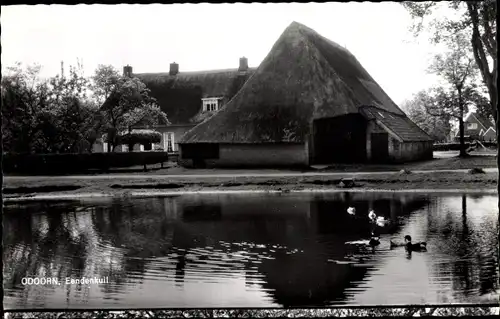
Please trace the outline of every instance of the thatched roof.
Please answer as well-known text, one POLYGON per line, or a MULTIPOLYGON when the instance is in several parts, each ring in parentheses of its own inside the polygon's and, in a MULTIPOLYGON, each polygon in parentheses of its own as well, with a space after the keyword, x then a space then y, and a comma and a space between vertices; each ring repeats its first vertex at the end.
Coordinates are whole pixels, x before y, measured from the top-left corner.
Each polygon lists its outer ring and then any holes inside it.
POLYGON ((375 120, 382 124, 382 126, 397 136, 401 142, 426 141, 432 141, 433 139, 417 125, 406 116, 392 113, 375 107, 362 107, 360 111, 368 120, 375 120))
POLYGON ((202 107, 202 98, 215 97, 222 97, 226 102, 234 96, 251 75, 255 72, 255 68, 250 68, 245 72, 239 72, 238 69, 233 69, 193 72, 181 72, 175 75, 169 75, 169 73, 150 73, 134 74, 134 76, 139 78, 151 90, 151 94, 157 101, 162 110, 167 114, 169 121, 173 124, 191 124, 201 122, 205 117, 201 115, 202 107))
POLYGON ((180 143, 255 143, 278 142, 302 142, 306 140, 310 125, 314 119, 333 117, 353 113, 358 113, 361 106, 374 106, 397 115, 406 116, 381 88, 348 50, 325 38, 306 26, 293 22, 284 32, 274 45, 270 52, 253 75, 229 103, 215 115, 209 118, 185 134, 180 143))

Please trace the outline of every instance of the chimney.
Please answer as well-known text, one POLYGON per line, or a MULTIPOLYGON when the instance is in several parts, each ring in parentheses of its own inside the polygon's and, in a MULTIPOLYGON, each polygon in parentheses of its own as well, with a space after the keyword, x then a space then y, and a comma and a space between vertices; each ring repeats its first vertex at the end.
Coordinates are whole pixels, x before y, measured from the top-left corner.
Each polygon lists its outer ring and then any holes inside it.
POLYGON ((123 76, 130 77, 132 77, 132 67, 128 65, 123 67, 123 76))
POLYGON ((248 59, 245 57, 241 57, 239 61, 239 67, 238 71, 243 72, 247 71, 248 69, 248 59))
POLYGON ((179 66, 176 62, 170 64, 170 69, 169 74, 172 76, 174 76, 179 73, 179 66))

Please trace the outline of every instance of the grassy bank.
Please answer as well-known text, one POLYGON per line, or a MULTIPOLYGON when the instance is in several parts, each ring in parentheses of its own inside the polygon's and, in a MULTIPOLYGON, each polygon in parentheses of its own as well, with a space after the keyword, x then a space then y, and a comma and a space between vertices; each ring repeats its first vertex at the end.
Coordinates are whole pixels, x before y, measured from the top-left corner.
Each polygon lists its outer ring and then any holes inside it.
POLYGON ((483 156, 477 155, 464 158, 446 157, 422 162, 393 165, 341 165, 312 169, 302 174, 298 171, 282 170, 205 169, 195 170, 176 166, 148 172, 126 172, 129 176, 121 176, 117 174, 70 176, 53 176, 5 177, 4 182, 4 197, 32 196, 37 194, 52 195, 66 195, 88 193, 123 196, 135 192, 147 192, 162 191, 177 192, 235 190, 275 190, 286 191, 310 189, 321 190, 343 189, 339 184, 343 178, 354 178, 354 189, 406 190, 417 189, 497 189, 498 172, 492 172, 473 174, 467 171, 445 172, 415 172, 429 170, 478 169, 496 167, 496 158, 492 156, 483 156), (275 174, 271 176, 236 176, 239 174, 275 174), (371 173, 356 174, 367 171, 371 173), (317 173, 324 175, 310 175, 317 173), (400 171, 405 169, 408 173, 400 171), (224 175, 216 177, 212 175, 224 175))
MULTIPOLYGON (((353 174, 345 173, 345 175, 325 176, 294 176, 268 177, 264 176, 244 177, 217 177, 205 178, 173 177, 151 178, 147 176, 132 179, 126 178, 100 179, 87 179, 56 177, 49 179, 45 179, 41 177, 32 177, 21 180, 6 180, 4 193, 5 197, 33 196, 35 194, 72 194, 89 193, 122 196, 135 192, 167 191, 177 192, 235 190, 275 190, 286 191, 310 189, 320 190, 345 189, 339 185, 342 178, 349 178, 353 174)), ((354 189, 400 190, 423 189, 496 189, 498 173, 487 173, 471 174, 467 172, 441 172, 437 173, 420 173, 416 174, 392 173, 387 175, 373 174, 364 175, 354 178, 354 189)))

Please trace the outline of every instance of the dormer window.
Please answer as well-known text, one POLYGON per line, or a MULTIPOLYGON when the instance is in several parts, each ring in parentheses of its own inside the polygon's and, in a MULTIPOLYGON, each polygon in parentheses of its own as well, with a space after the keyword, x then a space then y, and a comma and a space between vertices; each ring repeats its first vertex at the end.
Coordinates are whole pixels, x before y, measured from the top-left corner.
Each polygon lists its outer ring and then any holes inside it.
POLYGON ((204 112, 209 111, 217 111, 219 108, 219 99, 221 98, 203 98, 202 101, 203 110, 204 112))

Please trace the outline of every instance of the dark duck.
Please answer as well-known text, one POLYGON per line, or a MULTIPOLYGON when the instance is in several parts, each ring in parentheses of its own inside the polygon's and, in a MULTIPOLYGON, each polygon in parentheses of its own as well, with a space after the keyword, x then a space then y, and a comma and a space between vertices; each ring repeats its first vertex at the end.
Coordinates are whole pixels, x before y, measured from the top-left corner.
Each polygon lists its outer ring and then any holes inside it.
POLYGON ((410 235, 406 235, 404 238, 405 243, 403 244, 397 244, 391 241, 390 242, 391 249, 392 248, 400 246, 404 246, 406 250, 410 252, 417 251, 427 251, 427 244, 426 242, 422 242, 412 243, 412 239, 410 235))

